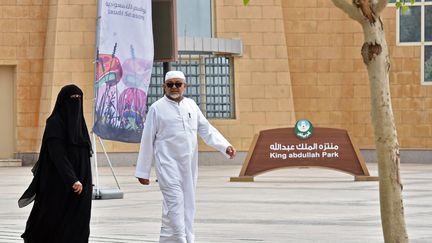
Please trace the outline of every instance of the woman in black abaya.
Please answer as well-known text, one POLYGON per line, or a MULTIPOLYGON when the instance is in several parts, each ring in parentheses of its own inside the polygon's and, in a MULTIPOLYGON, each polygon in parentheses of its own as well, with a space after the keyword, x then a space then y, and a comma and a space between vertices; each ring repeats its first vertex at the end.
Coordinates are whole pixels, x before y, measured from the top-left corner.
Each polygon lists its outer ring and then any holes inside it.
POLYGON ((25 231, 21 236, 25 243, 87 243, 89 238, 92 194, 92 183, 90 157, 92 152, 89 136, 83 114, 83 93, 76 85, 67 85, 59 92, 53 112, 47 120, 38 161, 33 169, 34 178, 29 187, 20 199, 18 203, 20 207, 24 207, 34 200, 34 204, 27 222, 25 231))

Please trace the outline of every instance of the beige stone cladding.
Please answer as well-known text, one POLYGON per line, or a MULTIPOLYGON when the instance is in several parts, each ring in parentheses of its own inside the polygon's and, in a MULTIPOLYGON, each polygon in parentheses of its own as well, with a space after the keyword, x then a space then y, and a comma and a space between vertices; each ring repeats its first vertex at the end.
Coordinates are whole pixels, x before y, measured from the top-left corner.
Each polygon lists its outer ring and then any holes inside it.
MULTIPOLYGON (((42 91, 39 126, 39 131, 43 131, 44 121, 49 114, 55 102, 56 96, 62 86, 71 83, 75 83, 83 89, 85 97, 84 110, 89 130, 92 126, 92 106, 94 74, 94 65, 93 61, 95 53, 96 22, 97 10, 96 0, 81 0, 77 1, 59 0, 52 0, 49 8, 49 13, 45 54, 44 73, 42 91)), ((104 141, 104 145, 108 152, 138 152, 138 144, 131 144, 108 141, 104 141)), ((98 143, 97 151, 102 152, 101 146, 98 143)))
MULTIPOLYGON (((283 14, 295 109, 297 118, 304 117, 310 119, 315 126, 343 128, 348 129, 356 144, 361 148, 374 148, 374 140, 370 114, 370 97, 369 82, 366 70, 361 58, 360 51, 363 41, 363 33, 360 25, 346 16, 343 12, 335 7, 331 1, 325 0, 292 0, 283 2, 283 14)), ((390 50, 391 60, 390 80, 392 101, 396 124, 401 148, 427 148, 432 146, 432 126, 430 120, 432 116, 432 86, 421 85, 420 74, 420 46, 396 46, 396 10, 394 6, 388 6, 383 13, 382 17, 390 50)))
POLYGON ((41 89, 39 128, 38 139, 42 134, 45 125, 45 121, 54 106, 57 95, 62 86, 73 83, 78 85, 84 91, 84 110, 87 123, 91 124, 92 99, 93 95, 93 63, 95 46, 96 24, 96 16, 97 14, 96 1, 92 0, 79 0, 75 1, 61 0, 50 0, 48 6, 48 14, 44 56, 43 77, 41 89))
POLYGON ((45 42, 46 22, 48 11, 48 0, 21 1, 11 0, 0 0, 0 65, 10 66, 14 66, 14 80, 16 121, 15 146, 16 152, 35 151, 37 141, 39 110, 41 91, 40 87, 42 82, 43 70, 43 57, 45 42))
MULTIPOLYGON (((222 1, 215 1, 215 28, 217 37, 226 38, 240 38, 243 42, 243 56, 234 58, 235 81, 236 119, 231 121, 227 120, 211 120, 239 150, 248 150, 254 134, 264 129, 293 126, 295 122, 295 118, 290 74, 284 29, 283 11, 281 1, 254 0, 247 6, 243 6, 243 1, 235 0, 226 0, 222 1)), ((206 146, 201 150, 208 150, 206 146)))
MULTIPOLYGON (((316 126, 348 129, 359 148, 374 148, 374 142, 370 116, 370 100, 367 73, 360 56, 360 48, 364 41, 360 25, 351 20, 328 0, 252 0, 248 6, 243 6, 243 0, 214 0, 214 37, 227 38, 240 38, 243 42, 243 56, 234 57, 234 73, 236 118, 229 120, 210 120, 241 152, 247 150, 254 134, 263 129, 292 126, 298 118, 307 118, 316 126)), ((45 121, 53 106, 59 89, 66 84, 77 83, 84 90, 86 118, 90 129, 93 91, 93 61, 96 31, 96 0, 0 0, 0 65, 11 65, 15 67, 16 113, 16 153, 38 152, 45 121)), ((393 106, 401 148, 427 148, 432 146, 432 86, 420 85, 420 46, 396 46, 396 9, 389 6, 382 15, 390 48, 392 63, 390 77, 393 106)), ((104 141, 109 152, 138 152, 138 145, 104 141)), ((201 151, 212 151, 208 146, 201 146, 201 151)))

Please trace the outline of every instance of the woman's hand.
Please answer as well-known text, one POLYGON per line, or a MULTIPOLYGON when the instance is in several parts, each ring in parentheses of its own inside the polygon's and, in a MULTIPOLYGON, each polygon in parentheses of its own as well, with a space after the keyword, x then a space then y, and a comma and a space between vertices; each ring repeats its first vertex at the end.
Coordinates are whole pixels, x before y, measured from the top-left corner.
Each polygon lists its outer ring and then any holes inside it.
POLYGON ((80 181, 76 181, 73 185, 72 187, 75 193, 80 194, 81 194, 82 190, 82 185, 80 181))

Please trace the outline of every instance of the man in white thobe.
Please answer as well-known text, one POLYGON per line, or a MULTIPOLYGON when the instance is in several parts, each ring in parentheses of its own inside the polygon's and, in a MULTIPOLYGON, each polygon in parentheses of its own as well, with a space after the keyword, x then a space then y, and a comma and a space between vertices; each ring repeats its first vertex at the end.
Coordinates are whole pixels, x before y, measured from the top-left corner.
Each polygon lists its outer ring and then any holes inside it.
POLYGON ((233 158, 236 153, 235 148, 209 123, 193 100, 182 96, 187 86, 184 73, 177 71, 171 71, 166 74, 164 85, 165 96, 154 103, 149 109, 144 126, 135 175, 141 184, 149 186, 149 181, 151 166, 153 159, 156 174, 163 197, 162 223, 159 242, 168 243, 194 243, 193 223, 195 212, 195 191, 197 179, 198 159, 197 132, 206 143, 223 153, 229 158, 233 158))

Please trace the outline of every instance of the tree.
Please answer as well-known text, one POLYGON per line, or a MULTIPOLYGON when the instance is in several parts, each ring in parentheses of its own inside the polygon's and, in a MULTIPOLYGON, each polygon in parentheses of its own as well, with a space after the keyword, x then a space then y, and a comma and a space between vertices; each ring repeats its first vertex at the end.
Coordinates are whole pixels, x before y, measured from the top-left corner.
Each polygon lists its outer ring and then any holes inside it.
MULTIPOLYGON (((400 175, 400 157, 399 146, 391 102, 389 82, 390 58, 384 30, 380 15, 387 5, 389 0, 348 0, 332 0, 335 6, 339 8, 343 11, 352 19, 358 22, 362 26, 364 35, 364 43, 361 49, 361 53, 363 61, 367 68, 370 86, 371 98, 371 112, 378 163, 380 204, 381 217, 384 239, 386 243, 404 243, 408 242, 408 237, 405 223, 402 193, 403 188, 400 175)), ((396 0, 396 6, 406 11, 405 0, 396 0)), ((242 0, 245 5, 249 4, 249 0, 242 0)), ((415 1, 411 0, 411 4, 415 1)))
POLYGON ((335 6, 347 13, 349 17, 358 22, 362 26, 364 35, 364 43, 361 50, 363 61, 367 68, 369 78, 371 97, 371 112, 378 163, 381 218, 384 237, 384 241, 390 243, 399 243, 408 242, 408 237, 405 224, 402 191, 403 188, 400 176, 400 157, 399 146, 392 108, 391 101, 389 82, 390 58, 384 30, 380 15, 387 5, 389 0, 353 0, 351 4, 344 0, 332 0, 335 6))

